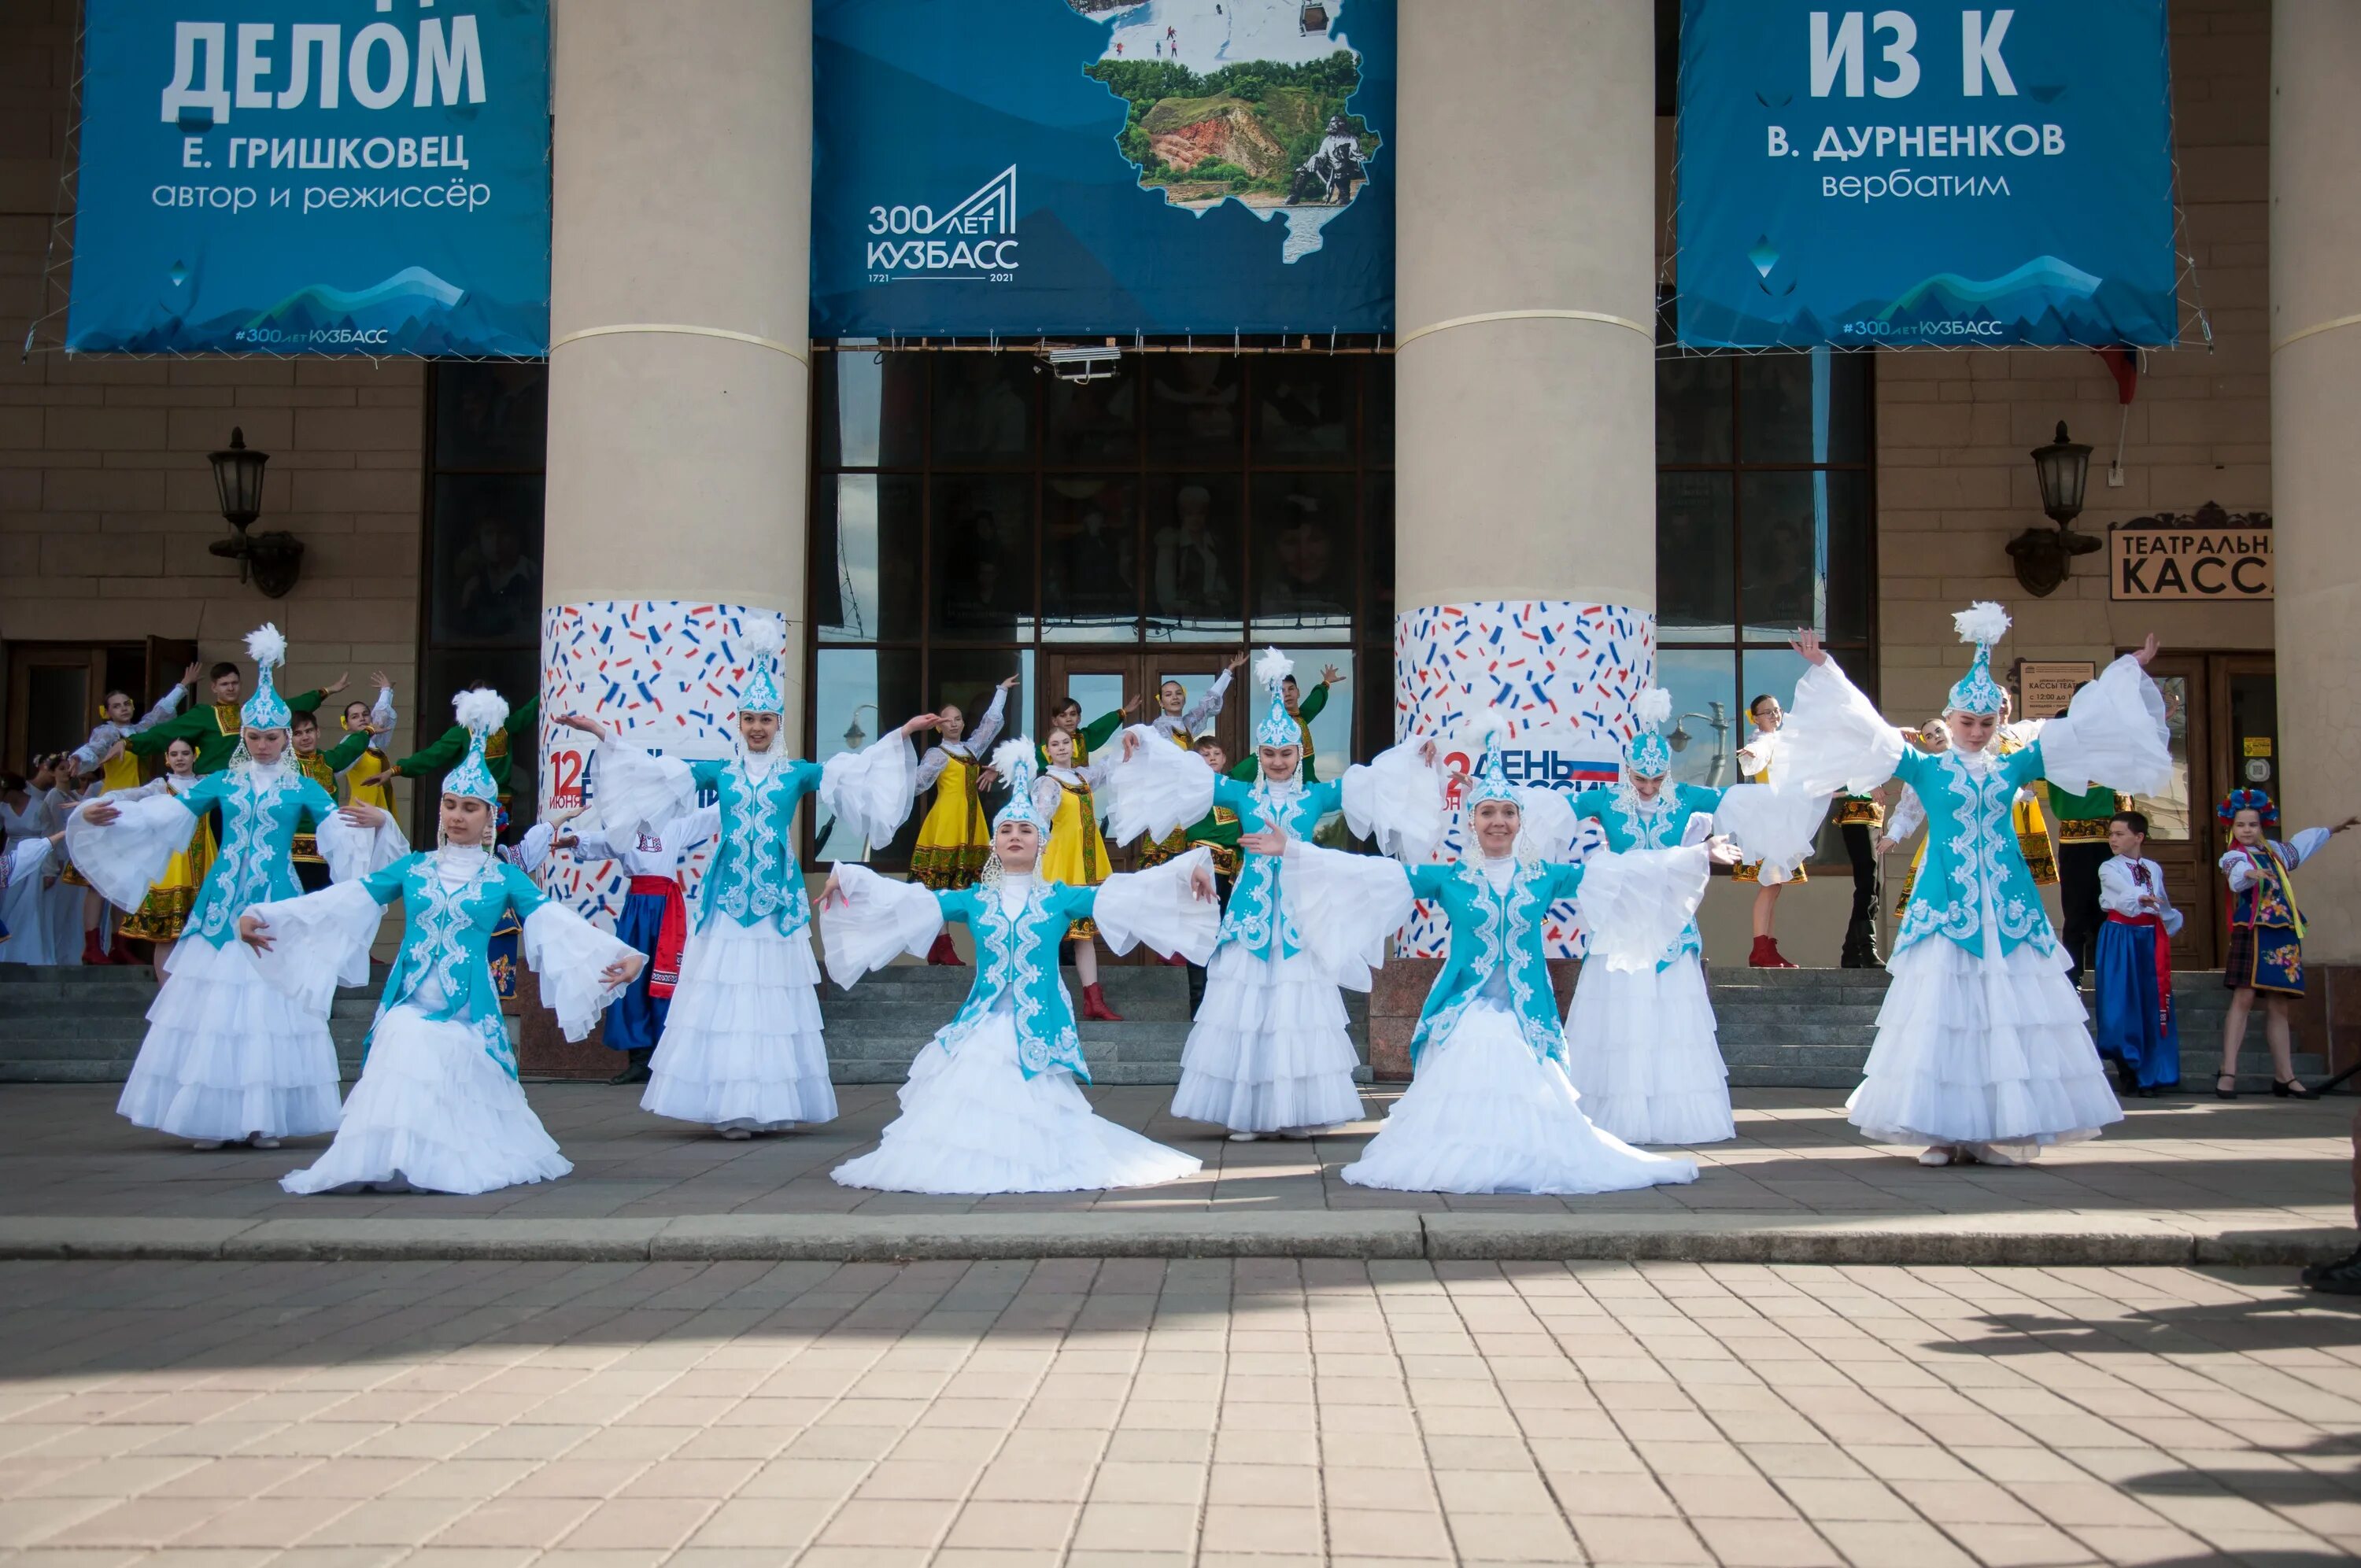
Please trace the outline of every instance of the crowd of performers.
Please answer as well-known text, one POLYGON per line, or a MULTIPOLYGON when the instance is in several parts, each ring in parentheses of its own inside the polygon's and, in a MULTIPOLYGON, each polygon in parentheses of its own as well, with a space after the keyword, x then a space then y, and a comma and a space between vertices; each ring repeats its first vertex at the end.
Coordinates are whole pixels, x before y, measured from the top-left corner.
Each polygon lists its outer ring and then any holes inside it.
MULTIPOLYGON (((1306 696, 1279 652, 1257 660, 1253 754, 1234 765, 1210 736, 1237 663, 1195 700, 1170 683, 1147 724, 1061 705, 1042 739, 1004 735, 1011 678, 971 722, 959 707, 917 715, 874 743, 817 765, 786 754, 779 622, 750 624, 730 755, 696 762, 655 753, 597 718, 554 716, 593 738, 591 819, 555 811, 511 848, 498 845, 512 713, 494 692, 461 693, 452 729, 418 767, 444 766, 435 848, 412 852, 383 801, 336 782, 374 755, 365 785, 412 770, 374 749, 391 721, 390 690, 346 710, 346 739, 325 753, 301 736, 323 693, 278 694, 284 641, 268 626, 248 640, 257 688, 242 699, 236 668, 216 672, 212 710, 182 715, 179 693, 137 718, 126 699, 74 759, 98 788, 26 819, 0 866, 0 910, 37 922, 53 883, 121 912, 99 950, 137 934, 159 941, 161 986, 118 1111, 201 1148, 334 1134, 315 1162, 283 1178, 293 1193, 369 1187, 470 1193, 565 1176, 570 1168, 523 1098, 500 1003, 520 959, 569 1039, 600 1021, 647 1113, 742 1139, 835 1118, 818 993, 909 957, 961 965, 950 927, 967 927, 973 970, 965 1003, 917 1052, 879 1145, 832 1172, 846 1186, 939 1194, 1068 1191, 1179 1180, 1201 1162, 1095 1115, 1079 1025, 1110 1018, 1095 954, 1145 948, 1191 969, 1192 1019, 1171 1113, 1243 1141, 1310 1138, 1365 1117, 1343 991, 1368 989, 1394 935, 1422 906, 1447 930, 1447 953, 1411 1040, 1413 1079, 1344 1180, 1411 1192, 1584 1194, 1697 1179, 1696 1161, 1655 1147, 1708 1145, 1736 1134, 1694 917, 1716 861, 1755 881, 1758 960, 1777 889, 1799 872, 1828 810, 1882 851, 1917 820, 1928 827, 1852 1123, 1927 1164, 2019 1164, 2121 1119, 2119 1099, 2179 1080, 2168 942, 2179 924, 2136 811, 2110 809, 2090 872, 2097 1038, 2040 900, 2022 810, 2030 784, 2079 802, 2162 790, 2170 766, 2163 706, 2142 652, 2116 660, 2052 719, 2012 726, 1990 660, 2007 617, 1982 604, 1956 618, 1974 662, 1948 696, 1938 747, 1886 721, 1806 632, 1792 711, 1758 707, 1741 784, 1722 790, 1673 781, 1667 693, 1642 693, 1615 785, 1573 795, 1511 784, 1500 754, 1509 716, 1477 715, 1482 757, 1461 774, 1422 737, 1316 778, 1308 724, 1337 673, 1306 696), (840 861, 813 908, 793 828, 806 795, 862 841, 886 844, 929 794, 908 882, 840 861), (342 1103, 327 1014, 336 986, 363 983, 386 905, 404 912, 359 1081, 342 1103), (620 866, 628 890, 612 935, 545 894, 535 873, 559 854, 620 866), (1588 954, 1563 1017, 1546 966, 1552 908, 1572 906, 1588 954), (1349 854, 1314 841, 1334 817, 1378 852, 1349 854), (144 783, 115 766, 125 754, 162 756, 167 772, 144 783), (1854 808, 1898 779, 1904 802, 1886 817, 1854 808), (1137 870, 1115 872, 1113 851, 1136 843, 1137 870), (1455 815, 1460 851, 1437 860, 1455 815)), ((2246 790, 2225 800, 2235 1040, 2259 993, 2281 1094, 2311 1094, 2289 1070, 2288 1009, 2303 986, 2296 869, 2351 821, 2279 840, 2269 798, 2246 790)))

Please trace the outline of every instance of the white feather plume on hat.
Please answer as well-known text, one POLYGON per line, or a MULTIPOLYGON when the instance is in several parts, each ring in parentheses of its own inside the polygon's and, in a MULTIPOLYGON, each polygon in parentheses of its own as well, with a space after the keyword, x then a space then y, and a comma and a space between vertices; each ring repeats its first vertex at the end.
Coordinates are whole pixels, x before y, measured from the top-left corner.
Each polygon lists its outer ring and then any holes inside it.
POLYGON ((1016 737, 1001 742, 993 751, 990 765, 1005 783, 1012 779, 1020 763, 1029 770, 1034 764, 1035 743, 1028 738, 1016 737))
POLYGON ((1254 670, 1257 680, 1266 686, 1274 686, 1292 674, 1294 668, 1293 660, 1275 648, 1267 648, 1256 660, 1254 670))
POLYGON ((2011 620, 2002 604, 1992 601, 1975 601, 1969 609, 1955 613, 1953 619, 1960 641, 1987 647, 1997 643, 2011 628, 2011 620))
POLYGON ((284 663, 287 650, 286 639, 273 623, 267 622, 246 636, 245 644, 248 655, 258 666, 275 667, 284 663))
POLYGON ((456 720, 469 731, 489 734, 504 727, 511 711, 510 703, 498 692, 486 687, 462 691, 454 696, 453 704, 456 720))
POLYGON ((772 613, 756 613, 746 616, 736 641, 741 652, 757 657, 781 654, 785 645, 785 630, 783 618, 772 613))
POLYGON ((1673 707, 1672 693, 1660 685, 1652 685, 1633 699, 1631 706, 1634 719, 1641 727, 1648 729, 1659 728, 1671 714, 1673 707))

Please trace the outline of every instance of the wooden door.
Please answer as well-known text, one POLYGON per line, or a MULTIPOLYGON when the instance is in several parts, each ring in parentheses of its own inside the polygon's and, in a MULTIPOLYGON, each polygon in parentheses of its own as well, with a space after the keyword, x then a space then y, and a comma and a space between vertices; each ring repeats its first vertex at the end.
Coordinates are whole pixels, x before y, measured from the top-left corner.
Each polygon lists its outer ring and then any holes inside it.
MULTIPOLYGON (((143 658, 145 689, 140 705, 142 711, 182 681, 189 666, 198 661, 198 644, 193 641, 149 636, 146 641, 143 658)), ((197 692, 192 700, 200 702, 209 699, 209 688, 200 670, 197 692)))
POLYGON ((2219 909, 2211 909, 2211 782, 2213 770, 2213 703, 2207 655, 2201 653, 2161 653, 2149 668, 2166 704, 2173 771, 2167 787, 2157 795, 2134 797, 2133 806, 2148 816, 2147 853, 2163 868, 2168 894, 2186 916, 2182 930, 2171 944, 2175 968, 2204 969, 2219 963, 2219 909))
POLYGON ((33 756, 70 750, 83 743, 100 711, 100 697, 107 683, 107 650, 85 646, 16 644, 8 649, 7 740, 5 764, 13 772, 28 772, 33 756))

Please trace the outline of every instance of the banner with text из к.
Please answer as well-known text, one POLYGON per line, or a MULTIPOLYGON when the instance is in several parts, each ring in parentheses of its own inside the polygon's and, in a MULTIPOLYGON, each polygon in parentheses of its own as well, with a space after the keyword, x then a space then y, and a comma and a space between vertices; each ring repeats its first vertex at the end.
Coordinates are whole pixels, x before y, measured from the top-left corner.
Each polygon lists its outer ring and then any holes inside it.
POLYGON ((2178 337, 2172 151, 2165 0, 2026 0, 1995 8, 1920 0, 1850 9, 1814 0, 1684 0, 1678 126, 1677 334, 1683 345, 1700 346, 1851 345, 2169 345, 2178 337))
POLYGON ((1395 0, 815 0, 811 332, 816 337, 1159 333, 1378 333, 1392 327, 1395 0))
POLYGON ((548 0, 87 0, 82 127, 67 349, 78 352, 255 352, 311 355, 539 356, 548 349, 549 221, 548 0))

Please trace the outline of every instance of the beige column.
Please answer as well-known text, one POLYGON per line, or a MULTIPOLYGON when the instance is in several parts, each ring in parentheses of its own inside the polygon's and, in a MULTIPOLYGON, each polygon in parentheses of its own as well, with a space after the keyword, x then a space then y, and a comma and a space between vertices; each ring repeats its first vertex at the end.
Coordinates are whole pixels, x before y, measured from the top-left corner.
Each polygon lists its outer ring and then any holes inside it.
POLYGON ((1401 6, 1397 153, 1398 604, 1403 609, 1469 599, 1578 599, 1653 611, 1654 595, 1653 261, 1654 78, 1652 7, 1626 0, 1458 0, 1401 6))
MULTIPOLYGON (((2353 86, 2361 80, 2361 7, 2345 0, 2278 0, 2273 11, 2270 147, 2271 460, 2277 558, 2276 622, 2284 827, 2291 829, 2338 819, 2361 809, 2361 529, 2355 528, 2354 502, 2361 493, 2361 444, 2354 441, 2355 389, 2361 386, 2361 117, 2352 113, 2353 86)), ((2348 838, 2299 874, 2307 919, 2306 959, 2313 963, 2361 963, 2361 861, 2348 838)))
MULTIPOLYGON (((784 611, 787 619, 787 736, 800 743, 803 667, 807 446, 811 11, 809 0, 697 0, 692 5, 652 5, 643 0, 565 0, 555 8, 553 282, 544 601, 550 607, 675 603, 784 611)), ((545 667, 566 653, 545 648, 545 667)), ((695 643, 672 643, 675 661, 695 643)))

